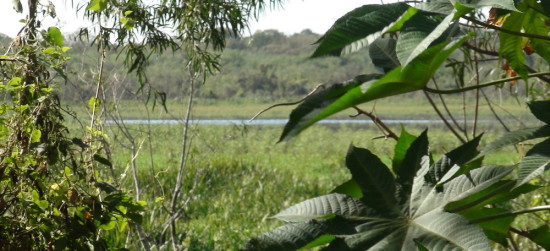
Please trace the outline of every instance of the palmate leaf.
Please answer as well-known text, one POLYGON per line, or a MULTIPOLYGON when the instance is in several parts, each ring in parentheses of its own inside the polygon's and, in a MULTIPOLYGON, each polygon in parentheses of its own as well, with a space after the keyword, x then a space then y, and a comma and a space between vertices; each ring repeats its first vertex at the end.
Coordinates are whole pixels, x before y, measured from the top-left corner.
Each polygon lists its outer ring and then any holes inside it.
MULTIPOLYGON (((320 197, 297 204, 279 214, 283 219, 290 214, 290 219, 307 220, 314 217, 318 220, 290 224, 282 231, 296 233, 296 226, 312 232, 312 235, 281 234, 281 228, 250 241, 257 247, 276 247, 280 250, 290 250, 305 246, 314 247, 304 242, 325 244, 331 241, 326 250, 416 250, 419 243, 428 250, 491 250, 488 240, 481 227, 470 223, 468 219, 460 215, 446 211, 444 206, 455 201, 461 201, 480 194, 491 188, 512 171, 514 167, 489 166, 472 170, 470 178, 462 175, 438 187, 438 178, 427 183, 427 177, 433 177, 431 170, 436 165, 431 165, 427 153, 427 136, 421 135, 411 143, 400 169, 398 176, 394 179, 388 169, 386 172, 380 171, 383 166, 368 150, 351 147, 347 157, 346 164, 356 184, 362 190, 363 196, 359 200, 346 195, 331 194, 326 197, 320 197), (394 205, 392 201, 397 201, 404 196, 397 191, 392 193, 394 183, 401 192, 408 191, 407 198, 394 205), (410 170, 417 170, 412 180, 408 178, 399 178, 399 175, 409 177, 410 170), (387 196, 391 194, 395 197, 391 200, 384 200, 373 195, 387 196), (406 183, 412 183, 412 190, 400 189, 409 185, 406 183), (289 242, 300 242, 293 246, 287 246, 289 242), (309 224, 307 229, 299 224, 309 224), (378 181, 373 181, 373 177, 379 177, 378 181), (380 184, 385 181, 389 184, 380 184), (374 203, 380 203, 373 207, 374 203)), ((469 145, 456 148, 451 156, 468 156, 455 158, 457 163, 465 161, 472 155, 471 147, 478 143, 474 141, 469 145)), ((444 176, 446 168, 441 168, 437 177, 444 176)))
POLYGON ((544 141, 535 145, 533 148, 528 151, 526 155, 519 164, 518 177, 518 182, 516 186, 522 185, 528 182, 532 179, 542 174, 547 170, 550 169, 550 138, 544 141))
POLYGON ((360 187, 363 195, 363 201, 368 207, 380 210, 381 211, 395 212, 397 211, 395 198, 396 186, 393 175, 389 170, 382 162, 379 158, 366 149, 358 148, 351 146, 346 157, 346 164, 352 175, 352 177, 360 187))
POLYGON ((381 77, 383 75, 377 74, 370 74, 366 75, 361 75, 343 83, 335 84, 310 96, 295 109, 291 112, 289 122, 286 124, 280 139, 282 141, 289 137, 293 136, 299 132, 299 131, 293 129, 304 127, 303 123, 307 123, 307 118, 313 117, 325 108, 329 104, 333 102, 350 90, 365 82, 381 77))
POLYGON ((251 239, 242 250, 274 251, 289 250, 296 250, 306 246, 310 243, 315 241, 324 236, 331 236, 337 234, 349 234, 356 231, 350 226, 340 222, 338 219, 319 220, 313 220, 306 222, 295 223, 284 225, 270 232, 263 234, 251 239))
POLYGON ((320 218, 332 214, 340 216, 353 218, 355 216, 368 215, 367 209, 369 210, 360 200, 343 194, 332 193, 330 194, 310 199, 299 203, 284 210, 273 216, 275 218, 289 222, 302 222, 320 218))
POLYGON ((534 101, 528 103, 528 106, 532 114, 538 119, 545 123, 550 125, 550 101, 534 101))
POLYGON ((429 171, 425 177, 427 182, 433 185, 443 184, 458 176, 457 173, 462 174, 466 173, 466 171, 462 171, 460 170, 469 167, 463 165, 467 163, 475 157, 476 157, 479 152, 477 149, 482 135, 480 135, 472 140, 445 154, 439 159, 429 171), (450 169, 454 168, 454 170, 450 169))
POLYGON ((417 137, 407 132, 403 126, 401 132, 394 149, 394 155, 392 159, 392 168, 393 170, 397 170, 400 168, 403 161, 411 144, 415 141, 417 137))
POLYGON ((449 55, 470 37, 466 36, 452 43, 445 42, 429 48, 416 58, 408 65, 404 67, 397 67, 378 80, 374 80, 361 82, 356 80, 347 83, 333 91, 327 91, 327 95, 323 94, 313 95, 291 112, 290 118, 283 131, 280 141, 284 140, 299 133, 316 122, 340 111, 359 104, 381 98, 414 91, 422 89, 449 55))
POLYGON ((528 140, 535 139, 543 137, 550 137, 550 125, 545 125, 541 127, 521 129, 507 133, 495 141, 486 146, 484 150, 481 152, 479 156, 483 156, 493 151, 501 148, 505 146, 514 145, 521 142, 528 140))
POLYGON ((366 46, 386 32, 399 30, 402 25, 410 18, 416 14, 417 10, 404 3, 393 3, 395 4, 375 5, 367 5, 357 8, 338 19, 328 31, 316 42, 319 45, 311 57, 328 56, 326 55, 339 56, 354 51, 366 46))

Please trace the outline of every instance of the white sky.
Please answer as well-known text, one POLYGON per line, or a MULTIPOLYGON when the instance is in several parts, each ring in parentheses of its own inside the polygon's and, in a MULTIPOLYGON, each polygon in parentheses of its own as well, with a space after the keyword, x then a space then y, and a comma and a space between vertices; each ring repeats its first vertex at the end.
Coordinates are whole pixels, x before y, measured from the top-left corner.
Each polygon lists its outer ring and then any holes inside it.
MULTIPOLYGON (((250 27, 252 33, 258 30, 276 29, 287 34, 291 34, 296 33, 308 28, 317 33, 323 34, 333 23, 336 19, 351 10, 362 5, 367 4, 381 3, 381 0, 286 0, 282 8, 278 8, 274 10, 268 11, 260 16, 259 22, 253 21, 250 27)), ((89 25, 83 19, 78 17, 75 10, 71 6, 74 1, 75 6, 78 2, 89 2, 85 0, 50 0, 56 7, 57 15, 57 19, 47 18, 43 21, 42 27, 57 26, 65 33, 75 32, 78 28, 89 25)), ((13 8, 11 0, 0 0, 0 32, 12 37, 16 35, 23 25, 19 20, 25 18, 26 8, 22 14, 17 14, 13 8)), ((41 3, 48 4, 48 0, 41 0, 41 3)), ((25 0, 21 0, 25 8, 25 0)), ((387 0, 384 2, 392 2, 387 0)))

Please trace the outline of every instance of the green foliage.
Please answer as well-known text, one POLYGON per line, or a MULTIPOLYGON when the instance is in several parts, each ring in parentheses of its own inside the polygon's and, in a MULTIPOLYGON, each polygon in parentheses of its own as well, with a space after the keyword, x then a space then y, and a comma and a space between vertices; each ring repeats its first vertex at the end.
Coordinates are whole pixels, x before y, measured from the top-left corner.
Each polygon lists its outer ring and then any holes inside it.
MULTIPOLYGON (((253 239, 248 243, 246 249, 255 250, 271 249, 290 250, 299 248, 323 235, 331 235, 335 237, 326 249, 331 250, 381 248, 379 249, 408 250, 420 243, 428 249, 453 248, 483 250, 491 250, 488 240, 481 231, 490 231, 491 224, 472 225, 468 222, 503 212, 493 210, 487 213, 484 205, 505 201, 530 191, 535 187, 520 192, 512 191, 513 183, 502 190, 501 180, 512 171, 514 167, 488 166, 471 171, 469 176, 462 175, 450 181, 447 180, 464 164, 475 157, 475 148, 479 142, 478 138, 448 153, 435 163, 431 162, 428 154, 427 135, 423 133, 411 143, 400 169, 394 171, 395 175, 374 155, 366 149, 351 147, 346 158, 346 165, 352 174, 352 178, 362 191, 363 196, 359 199, 342 194, 330 194, 305 201, 284 210, 273 217, 290 222, 300 222, 287 225, 253 239), (351 229, 351 233, 340 232, 332 233, 325 228, 330 228, 331 224, 335 224, 339 227, 351 229), (469 209, 466 219, 452 213, 469 209), (452 231, 445 226, 453 225, 452 231), (297 246, 287 246, 289 242, 297 246), (478 198, 484 198, 483 203, 478 198), (279 232, 292 234, 278 234, 279 232), (486 200, 493 197, 492 201, 486 200)), ((498 236, 505 236, 507 231, 502 231, 498 236)))
MULTIPOLYGON (((544 247, 548 246, 540 238, 544 229, 538 228, 532 234, 520 232, 513 224, 519 215, 550 210, 549 205, 510 211, 509 202, 539 188, 529 183, 549 169, 549 143, 547 139, 534 145, 518 164, 510 166, 482 165, 487 154, 497 149, 532 139, 550 136, 548 126, 511 131, 489 145, 481 152, 477 150, 481 137, 476 134, 476 120, 473 131, 474 138, 468 142, 461 138, 450 123, 445 124, 464 143, 434 162, 429 151, 426 131, 416 138, 403 130, 399 139, 374 114, 355 109, 368 116, 386 132, 397 139, 391 170, 369 150, 351 146, 346 158, 346 165, 353 179, 335 188, 333 193, 299 203, 273 216, 291 223, 251 239, 246 246, 246 250, 279 249, 296 249, 322 245, 324 250, 455 250, 491 250, 495 242, 507 248, 509 242, 515 247, 516 243, 510 236, 511 230, 544 247), (511 178, 514 168, 518 172, 511 178)), ((362 81, 358 78, 308 96, 291 114, 280 140, 291 138, 316 122, 342 110, 373 100, 422 89, 442 119, 447 120, 439 111, 427 91, 438 93, 462 93, 478 88, 475 115, 477 120, 480 88, 497 84, 506 80, 481 84, 478 53, 505 58, 509 62, 503 67, 512 78, 517 73, 526 81, 530 72, 537 72, 526 64, 526 58, 534 52, 528 43, 537 45, 536 51, 544 61, 547 55, 543 45, 549 41, 547 23, 548 19, 540 2, 528 0, 517 3, 511 0, 449 1, 427 1, 414 7, 406 4, 364 5, 339 18, 319 41, 313 56, 340 55, 371 44, 370 53, 374 64, 387 72, 382 76, 370 77, 362 81), (440 92, 426 86, 449 57, 455 57, 450 65, 458 65, 456 50, 463 45, 462 69, 456 70, 458 81, 463 88, 465 68, 468 63, 478 86, 440 92), (468 36, 455 37, 466 32, 460 28, 459 18, 463 18, 474 24, 498 30, 500 46, 498 52, 484 49, 489 40, 473 26, 468 36), (492 20, 478 21, 482 7, 492 7, 492 20), (502 28, 492 25, 504 21, 502 28), (522 33, 530 26, 531 34, 522 33)), ((540 120, 549 123, 549 101, 529 103, 532 113, 540 120)), ((455 125, 467 138, 466 125, 462 128, 451 118, 455 125)), ((449 116, 454 115, 445 107, 449 116)))

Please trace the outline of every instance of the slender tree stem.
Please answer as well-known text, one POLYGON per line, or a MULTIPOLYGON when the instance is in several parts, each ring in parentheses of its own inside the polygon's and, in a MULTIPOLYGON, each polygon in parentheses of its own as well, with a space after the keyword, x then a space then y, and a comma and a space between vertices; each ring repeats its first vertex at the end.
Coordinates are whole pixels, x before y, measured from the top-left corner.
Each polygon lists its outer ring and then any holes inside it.
POLYGON ((502 119, 500 117, 495 110, 491 102, 483 90, 481 92, 485 100, 491 111, 495 117, 507 132, 510 132, 510 130, 506 125, 502 119))
MULTIPOLYGON (((480 88, 476 89, 475 101, 474 118, 472 133, 472 137, 474 138, 476 137, 476 133, 478 121, 479 112, 480 88)), ((478 61, 477 58, 478 56, 476 52, 473 53, 474 58, 475 74, 475 78, 476 82, 475 86, 479 86, 480 82, 479 74, 480 74, 478 61)), ((474 41, 477 45, 477 36, 478 35, 474 36, 474 41)))
MULTIPOLYGON (((454 117, 447 105, 447 104, 442 94, 438 94, 438 96, 447 114, 453 123, 457 128, 459 130, 464 133, 464 129, 462 128, 454 117)), ((437 90, 439 90, 437 83, 433 77, 432 80, 432 81, 437 90)))
MULTIPOLYGON (((430 93, 445 94, 451 94, 462 93, 467 91, 474 90, 487 87, 492 86, 510 81, 515 80, 521 79, 521 76, 517 76, 515 77, 505 78, 480 84, 475 86, 471 86, 459 89, 445 90, 434 89, 426 87, 424 89, 425 91, 430 93)), ((550 75, 550 72, 542 72, 538 73, 528 74, 528 78, 541 76, 544 75, 550 75)))
POLYGON ((541 211, 550 211, 550 205, 545 205, 543 206, 539 206, 517 211, 498 214, 471 220, 470 223, 475 224, 493 220, 506 217, 519 215, 522 214, 531 213, 541 211))
MULTIPOLYGON (((196 73, 193 71, 191 66, 189 66, 190 76, 188 102, 184 120, 182 143, 181 155, 180 164, 177 176, 175 187, 172 194, 170 210, 170 216, 175 216, 177 213, 177 207, 179 195, 181 191, 183 180, 183 176, 187 160, 188 133, 193 102, 194 94, 194 88, 196 77, 196 73)), ((171 235, 172 241, 172 246, 174 250, 179 250, 179 245, 177 237, 177 232, 176 223, 177 217, 171 217, 170 220, 171 235)))
POLYGON ((550 37, 536 34, 532 34, 514 31, 503 28, 480 21, 474 18, 463 16, 464 19, 481 26, 495 30, 514 35, 524 37, 540 39, 548 41, 550 41, 550 37))
POLYGON ((361 109, 356 106, 352 107, 360 114, 366 115, 368 117, 377 125, 381 127, 387 134, 384 136, 387 137, 392 138, 396 140, 398 139, 398 136, 384 123, 380 120, 378 116, 377 116, 372 113, 367 112, 361 109))
POLYGON ((427 98, 432 107, 440 118, 451 131, 462 143, 466 143, 467 141, 459 135, 453 127, 447 120, 440 111, 432 99, 426 91, 424 90, 423 92, 427 98))

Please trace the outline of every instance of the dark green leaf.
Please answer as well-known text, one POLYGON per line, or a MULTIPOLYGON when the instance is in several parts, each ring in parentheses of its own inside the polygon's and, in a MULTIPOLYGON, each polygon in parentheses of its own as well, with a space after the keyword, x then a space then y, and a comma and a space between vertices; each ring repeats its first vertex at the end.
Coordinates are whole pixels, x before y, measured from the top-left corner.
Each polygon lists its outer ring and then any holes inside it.
MULTIPOLYGON (((479 153, 477 149, 482 135, 480 135, 472 140, 445 154, 438 160, 425 176, 426 181, 432 185, 448 182, 452 178, 457 177, 453 175, 461 169, 464 165, 478 155, 479 153), (455 166, 454 174, 453 172, 449 173, 449 171, 455 166)), ((462 174, 467 172, 461 172, 462 174)))
MULTIPOLYGON (((528 12, 530 12, 529 19, 529 25, 524 26, 526 33, 547 36, 549 32, 549 28, 546 24, 546 17, 532 9, 529 9, 528 12)), ((534 38, 530 38, 530 44, 533 50, 544 59, 548 63, 550 63, 550 41, 539 39, 534 38)), ((547 0, 542 2, 548 2, 547 0)))
POLYGON ((346 166, 350 171, 354 180, 360 186, 363 195, 362 200, 369 207, 390 213, 393 209, 397 210, 396 206, 395 193, 396 187, 393 176, 387 167, 382 162, 379 158, 366 149, 358 148, 351 146, 346 157, 346 166))
POLYGON ((365 5, 350 12, 338 19, 333 25, 317 42, 319 45, 311 57, 316 57, 330 55, 337 56, 355 51, 367 45, 383 34, 389 31, 397 31, 410 18, 416 14, 417 10, 404 3, 392 3, 394 4, 374 5, 365 5))
POLYGON ((94 154, 93 156, 94 160, 100 163, 109 167, 113 167, 112 166, 111 162, 107 159, 97 154, 94 154))
POLYGON ((528 151, 526 155, 519 164, 518 177, 518 182, 516 186, 519 186, 528 182, 532 179, 542 174, 547 170, 550 169, 550 139, 549 139, 537 144, 531 149, 528 151))
POLYGON ((272 217, 289 222, 302 222, 320 218, 332 214, 337 216, 348 217, 358 216, 367 214, 367 209, 361 201, 355 198, 341 194, 329 194, 307 200, 292 206, 280 212, 272 217))
POLYGON ((411 193, 412 186, 414 178, 417 172, 422 166, 424 161, 428 161, 428 143, 427 130, 425 130, 411 144, 399 169, 395 170, 394 171, 396 175, 397 182, 401 185, 400 193, 403 195, 407 195, 411 193))
POLYGON ((288 124, 286 124, 280 139, 282 141, 293 136, 311 124, 307 124, 310 118, 315 116, 327 106, 336 100, 352 88, 356 87, 365 82, 381 77, 381 74, 371 74, 367 75, 359 75, 353 79, 340 84, 335 84, 308 97, 307 99, 291 112, 288 124))
POLYGON ((109 194, 109 193, 116 192, 118 189, 110 184, 105 182, 97 182, 93 185, 96 187, 109 194))
POLYGON ((394 172, 395 174, 397 169, 398 170, 399 170, 401 166, 403 160, 411 144, 417 137, 407 132, 403 126, 401 132, 394 149, 394 156, 392 160, 392 168, 394 172))
POLYGON ((550 250, 550 226, 546 225, 543 225, 535 229, 528 231, 528 238, 542 247, 546 250, 550 250))
POLYGON ((270 232, 265 233, 250 240, 246 245, 243 250, 256 250, 260 251, 269 250, 277 251, 284 250, 296 250, 306 246, 320 237, 330 233, 327 232, 334 232, 349 233, 349 231, 353 231, 353 229, 341 229, 343 226, 335 226, 331 224, 331 220, 317 221, 312 221, 288 224, 280 227, 270 232))
POLYGON ((479 155, 482 156, 505 146, 514 145, 521 142, 528 140, 544 137, 550 136, 550 125, 545 125, 545 126, 534 128, 521 129, 519 130, 510 132, 493 142, 488 145, 479 155))
POLYGON ((532 114, 540 120, 544 122, 545 123, 550 125, 550 101, 533 101, 528 103, 528 105, 530 109, 532 114))
POLYGON ((354 198, 359 198, 363 197, 360 186, 352 179, 344 183, 333 189, 331 193, 337 193, 344 194, 350 196, 354 198))
POLYGON ((83 139, 78 138, 74 138, 70 141, 72 141, 72 143, 84 149, 89 147, 90 146, 86 144, 81 140, 83 139))
MULTIPOLYGON (((514 220, 515 216, 511 215, 504 217, 478 223, 476 224, 481 227, 488 238, 504 246, 508 245, 506 239, 511 224, 514 220)), ((469 220, 474 220, 482 218, 490 217, 496 215, 502 214, 508 212, 507 210, 500 208, 475 208, 477 209, 468 210, 460 213, 464 216, 469 220)))
POLYGON ((396 54, 396 40, 392 38, 377 38, 369 47, 369 55, 372 61, 375 66, 381 68, 384 72, 388 72, 400 65, 399 61, 396 54))

